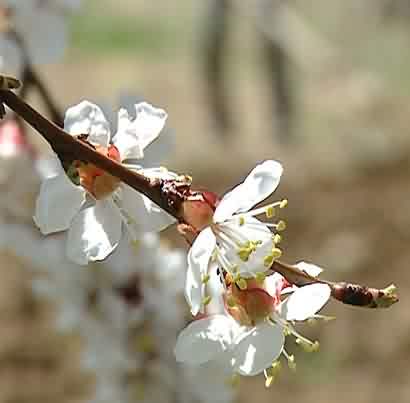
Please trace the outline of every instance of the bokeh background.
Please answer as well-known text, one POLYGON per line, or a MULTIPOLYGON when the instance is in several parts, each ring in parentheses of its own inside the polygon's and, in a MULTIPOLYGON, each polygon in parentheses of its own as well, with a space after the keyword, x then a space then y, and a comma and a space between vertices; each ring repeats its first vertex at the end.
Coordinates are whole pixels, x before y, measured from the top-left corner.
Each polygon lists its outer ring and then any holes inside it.
MULTIPOLYGON (((220 79, 228 111, 228 123, 216 115, 212 79, 215 74, 206 58, 213 29, 221 28, 214 13, 222 12, 212 1, 189 1, 149 2, 141 0, 88 0, 79 14, 73 17, 71 47, 62 64, 43 67, 39 71, 62 109, 85 99, 117 106, 120 94, 146 100, 167 110, 176 141, 175 152, 168 157, 170 169, 191 174, 195 184, 223 193, 244 178, 256 163, 268 158, 280 160, 286 169, 277 196, 290 199, 284 215, 289 226, 284 234, 284 259, 288 261, 309 260, 325 268, 325 277, 363 283, 379 287, 394 283, 399 286, 401 302, 388 310, 372 311, 347 307, 331 302, 324 311, 338 318, 334 321, 306 328, 306 333, 321 341, 321 351, 313 356, 297 350, 297 373, 285 369, 271 389, 265 390, 262 378, 241 381, 239 402, 268 402, 279 399, 284 403, 302 400, 306 403, 350 402, 365 403, 410 402, 410 323, 407 296, 410 286, 410 55, 410 5, 404 0, 331 1, 327 0, 275 2, 268 13, 255 1, 230 1, 227 12, 227 34, 223 52, 224 76, 220 79), (277 52, 287 83, 282 89, 290 106, 286 110, 272 103, 273 78, 277 73, 268 62, 270 40, 281 49, 277 52)), ((79 401, 87 397, 88 379, 77 368, 78 345, 76 340, 67 341, 53 331, 50 322, 50 307, 33 300, 24 266, 18 258, 1 255, 0 312, 0 401, 14 403, 79 401)), ((165 235, 181 246, 173 229, 165 235)), ((30 101, 42 108, 35 97, 30 101)))

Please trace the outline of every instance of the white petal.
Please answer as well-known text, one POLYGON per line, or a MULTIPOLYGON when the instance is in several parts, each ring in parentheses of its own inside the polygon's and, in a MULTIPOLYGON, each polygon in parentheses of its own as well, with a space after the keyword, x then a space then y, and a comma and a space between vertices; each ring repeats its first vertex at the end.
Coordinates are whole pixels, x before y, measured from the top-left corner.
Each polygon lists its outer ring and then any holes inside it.
POLYGON ((225 255, 230 263, 237 266, 242 276, 247 277, 253 277, 256 273, 265 272, 268 268, 264 263, 266 256, 270 255, 274 244, 272 238, 272 234, 267 226, 261 225, 262 223, 258 220, 252 217, 247 217, 245 225, 240 226, 239 224, 232 222, 222 224, 230 230, 241 234, 241 237, 247 240, 256 242, 259 241, 255 251, 250 254, 248 261, 244 261, 238 256, 239 247, 237 248, 231 247, 224 250, 225 255))
POLYGON ((296 267, 305 272, 309 275, 313 277, 318 277, 323 271, 323 269, 318 266, 314 264, 301 261, 294 265, 296 266, 296 267))
POLYGON ((117 132, 113 138, 113 142, 119 151, 122 161, 126 159, 136 158, 138 159, 142 158, 144 154, 141 142, 135 134, 134 131, 133 123, 129 116, 128 112, 124 109, 120 109, 118 113, 118 125, 117 132))
POLYGON ((118 116, 118 129, 114 139, 114 143, 119 150, 122 159, 142 158, 144 155, 144 150, 151 142, 157 138, 164 126, 167 116, 166 111, 154 107, 147 103, 143 102, 135 105, 136 111, 136 117, 133 121, 129 116, 128 112, 124 109, 120 109, 118 116))
POLYGON ((252 376, 258 374, 268 367, 278 358, 282 351, 285 339, 283 330, 280 326, 271 324, 266 322, 263 322, 241 336, 236 341, 236 346, 233 351, 234 363, 234 368, 241 374, 247 376, 252 376))
POLYGON ((188 255, 188 265, 185 286, 185 297, 187 302, 191 308, 191 313, 195 316, 200 310, 204 294, 204 286, 201 281, 203 276, 207 274, 212 254, 215 248, 216 242, 215 236, 210 228, 205 228, 197 237, 190 249, 188 255))
POLYGON ((81 265, 85 265, 90 261, 97 261, 105 259, 116 247, 121 237, 121 229, 122 223, 118 211, 110 204, 108 200, 98 200, 94 206, 82 210, 74 219, 69 229, 67 243, 67 256, 74 262, 81 265))
POLYGON ((142 144, 143 149, 153 141, 159 135, 165 124, 167 117, 167 113, 162 109, 154 107, 148 103, 143 102, 135 105, 136 114, 136 118, 134 122, 135 127, 137 136, 140 140, 142 144))
POLYGON ((325 284, 313 284, 305 286, 299 288, 284 301, 278 308, 282 317, 290 321, 294 320, 301 321, 308 319, 314 315, 325 305, 329 298, 331 293, 330 287, 325 284))
POLYGON ((193 365, 199 365, 216 358, 222 353, 228 349, 232 341, 233 332, 238 328, 232 319, 224 315, 213 315, 203 319, 197 320, 190 323, 178 336, 175 348, 175 354, 177 362, 182 362, 193 365))
POLYGON ((108 146, 110 139, 110 127, 100 107, 88 101, 83 101, 78 104, 69 108, 66 112, 64 123, 64 129, 72 135, 87 134, 89 135, 88 139, 92 144, 99 145, 106 147, 108 146))
POLYGON ((264 287, 267 292, 273 297, 277 297, 280 296, 283 286, 286 281, 284 277, 278 273, 276 272, 271 275, 267 276, 264 283, 264 287))
POLYGON ((268 197, 274 192, 278 185, 283 171, 282 165, 278 161, 268 160, 261 164, 256 166, 250 173, 243 183, 234 188, 233 190, 225 195, 219 204, 215 212, 214 217, 214 222, 221 222, 231 217, 234 213, 245 212, 268 197))
POLYGON ((36 169, 41 178, 44 179, 57 176, 57 175, 65 173, 62 167, 59 159, 55 156, 52 157, 38 158, 35 162, 36 169))
POLYGON ((166 228, 175 222, 177 220, 166 212, 145 196, 135 190, 127 185, 122 185, 122 193, 121 198, 123 207, 135 223, 140 234, 147 232, 159 232, 166 228))
POLYGON ((74 185, 66 175, 65 173, 61 173, 60 175, 45 179, 41 185, 40 192, 36 202, 34 221, 44 235, 55 232, 62 231, 68 229, 73 218, 80 210, 86 198, 84 188, 74 185))
POLYGON ((206 307, 206 314, 220 314, 225 312, 225 305, 224 300, 225 288, 218 273, 218 264, 215 262, 211 262, 208 272, 210 277, 209 281, 206 286, 206 290, 207 294, 211 297, 211 301, 206 307))

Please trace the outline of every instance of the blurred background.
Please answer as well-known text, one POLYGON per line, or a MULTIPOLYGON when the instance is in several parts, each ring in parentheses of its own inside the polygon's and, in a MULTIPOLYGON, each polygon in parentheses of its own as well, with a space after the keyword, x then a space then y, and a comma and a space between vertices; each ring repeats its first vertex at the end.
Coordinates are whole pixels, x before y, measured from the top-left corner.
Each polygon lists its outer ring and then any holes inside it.
MULTIPOLYGON (((195 185, 207 187, 222 194, 240 181, 260 161, 269 158, 280 160, 286 169, 275 198, 287 197, 290 201, 284 215, 289 226, 284 234, 284 260, 291 262, 302 260, 312 261, 325 269, 324 277, 382 287, 394 282, 399 287, 401 302, 386 311, 361 310, 330 302, 324 313, 337 316, 335 321, 305 328, 306 334, 321 341, 321 351, 313 355, 297 352, 297 373, 285 369, 270 390, 264 389, 263 378, 244 379, 239 386, 239 402, 269 402, 279 398, 282 403, 302 400, 306 403, 351 402, 363 403, 410 402, 410 323, 406 293, 410 286, 410 42, 410 6, 407 0, 283 1, 249 1, 225 0, 157 2, 138 0, 85 0, 83 8, 71 20, 71 46, 63 63, 36 69, 63 110, 83 99, 117 105, 120 95, 146 100, 167 110, 169 114, 168 126, 175 131, 176 147, 166 167, 193 176, 195 185)), ((79 401, 87 395, 86 379, 76 372, 76 345, 64 343, 53 337, 44 307, 38 307, 30 295, 27 274, 20 260, 2 253, 0 268, 0 401, 14 403, 79 401)), ((172 229, 165 234, 175 245, 184 246, 172 229)), ((33 141, 41 143, 39 136, 33 135, 33 141)), ((40 105, 35 97, 29 101, 40 105)))

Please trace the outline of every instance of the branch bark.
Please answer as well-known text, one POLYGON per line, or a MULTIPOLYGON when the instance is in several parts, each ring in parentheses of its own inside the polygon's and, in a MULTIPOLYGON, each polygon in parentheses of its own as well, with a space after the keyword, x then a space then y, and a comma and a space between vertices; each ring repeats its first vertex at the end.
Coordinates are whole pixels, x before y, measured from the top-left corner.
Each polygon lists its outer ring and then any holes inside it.
POLYGON ((169 204, 163 194, 164 181, 158 179, 152 180, 140 174, 128 169, 121 164, 99 153, 90 145, 81 139, 72 136, 40 114, 15 94, 9 90, 0 90, 0 101, 5 104, 42 135, 59 158, 63 165, 74 160, 78 160, 94 164, 105 171, 116 177, 136 190, 149 198, 160 207, 172 215, 178 218, 177 204, 169 204))
MULTIPOLYGON (((13 110, 43 136, 63 163, 68 161, 79 160, 93 164, 119 179, 149 198, 160 207, 181 222, 180 206, 184 199, 183 193, 177 191, 169 192, 173 185, 158 179, 152 180, 128 169, 119 163, 99 153, 88 143, 67 133, 56 125, 49 121, 7 88, 14 88, 16 83, 0 75, 0 105, 5 104, 13 110)), ((333 298, 345 304, 370 308, 386 308, 397 302, 396 286, 392 285, 383 289, 378 289, 346 282, 333 282, 312 276, 294 266, 275 260, 268 275, 277 272, 284 276, 290 283, 301 287, 309 284, 320 283, 329 285, 333 298)), ((189 192, 189 184, 184 184, 185 190, 189 192)))
POLYGON ((348 282, 334 282, 311 276, 305 272, 294 266, 275 260, 270 270, 272 274, 277 271, 291 283, 297 286, 303 286, 316 283, 328 284, 331 289, 331 294, 333 298, 345 304, 350 305, 369 308, 387 308, 399 301, 395 286, 393 284, 383 289, 373 288, 348 282))

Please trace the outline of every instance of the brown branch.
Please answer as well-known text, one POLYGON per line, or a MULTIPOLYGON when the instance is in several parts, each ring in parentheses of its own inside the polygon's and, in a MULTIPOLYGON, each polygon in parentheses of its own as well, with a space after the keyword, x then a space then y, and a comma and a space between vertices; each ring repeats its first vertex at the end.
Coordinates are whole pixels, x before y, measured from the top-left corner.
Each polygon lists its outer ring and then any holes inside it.
MULTIPOLYGON (((4 103, 17 113, 44 137, 61 160, 63 164, 75 160, 85 161, 93 164, 126 183, 149 198, 164 210, 182 222, 183 220, 179 213, 181 204, 184 200, 184 192, 190 193, 190 183, 183 183, 179 184, 171 181, 153 180, 126 168, 119 163, 99 153, 90 145, 79 138, 73 137, 41 115, 7 88, 16 88, 16 80, 0 75, 0 107, 4 103)), ((290 283, 300 286, 316 283, 329 284, 333 298, 345 304, 370 308, 386 308, 397 302, 398 298, 394 284, 384 289, 369 288, 365 286, 343 282, 333 282, 312 276, 294 266, 275 260, 270 270, 270 274, 277 272, 284 276, 290 283)))
POLYGON ((25 99, 28 91, 31 87, 36 87, 51 117, 52 121, 62 128, 64 123, 63 117, 60 111, 47 88, 33 68, 29 54, 25 42, 20 34, 13 29, 9 29, 7 33, 7 37, 14 42, 21 52, 23 60, 23 73, 22 80, 23 86, 20 95, 23 100, 25 99))
POLYGON ((0 90, 0 102, 5 104, 28 123, 42 135, 60 159, 63 165, 74 160, 84 161, 95 165, 119 179, 137 191, 145 195, 165 211, 179 219, 178 212, 179 208, 178 203, 169 203, 168 199, 164 193, 167 182, 158 179, 152 180, 142 175, 128 169, 121 164, 97 152, 92 146, 80 139, 72 136, 44 117, 22 100, 15 94, 8 90, 0 90))
POLYGON ((271 273, 278 272, 288 280, 292 284, 299 286, 303 286, 316 283, 320 283, 329 285, 331 289, 331 294, 333 298, 345 304, 369 308, 388 308, 399 300, 395 286, 391 285, 383 289, 378 289, 346 282, 333 282, 311 276, 298 268, 279 261, 274 261, 271 269, 271 273))
POLYGON ((63 127, 64 125, 64 119, 61 112, 57 106, 48 89, 33 68, 32 65, 26 62, 24 69, 22 78, 23 86, 20 96, 24 100, 28 91, 32 86, 37 89, 50 115, 51 120, 58 126, 63 127))

